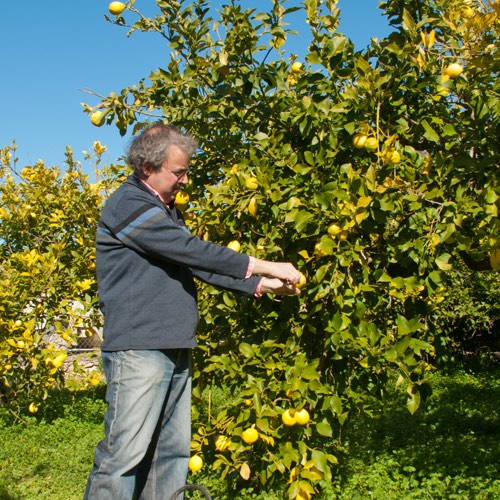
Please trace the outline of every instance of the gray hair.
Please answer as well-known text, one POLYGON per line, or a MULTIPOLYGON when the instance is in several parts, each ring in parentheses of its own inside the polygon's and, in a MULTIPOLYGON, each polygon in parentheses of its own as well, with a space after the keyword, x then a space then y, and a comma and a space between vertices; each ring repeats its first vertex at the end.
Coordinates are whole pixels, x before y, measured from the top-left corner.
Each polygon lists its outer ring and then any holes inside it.
POLYGON ((133 169, 135 174, 141 174, 144 166, 146 165, 153 171, 159 171, 163 163, 168 157, 169 148, 173 146, 177 147, 190 157, 194 154, 198 146, 197 140, 191 135, 183 131, 172 125, 166 125, 162 123, 155 123, 145 130, 138 136, 132 139, 127 152, 126 161, 133 169))

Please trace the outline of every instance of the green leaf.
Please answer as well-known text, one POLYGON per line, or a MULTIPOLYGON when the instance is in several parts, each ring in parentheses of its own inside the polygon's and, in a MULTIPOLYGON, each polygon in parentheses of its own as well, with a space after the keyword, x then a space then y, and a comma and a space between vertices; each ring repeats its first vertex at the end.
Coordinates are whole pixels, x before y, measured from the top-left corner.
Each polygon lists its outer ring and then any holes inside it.
POLYGON ((254 349, 250 344, 243 342, 239 344, 239 351, 244 357, 249 358, 253 358, 255 354, 255 350, 254 349))
POLYGON ((404 316, 398 314, 396 322, 398 329, 398 335, 404 336, 419 330, 422 326, 417 318, 412 318, 411 320, 407 320, 404 316))
POLYGON ((425 131, 424 136, 427 139, 432 142, 439 142, 440 138, 438 134, 437 133, 426 120, 422 120, 422 122, 421 123, 425 131))
POLYGON ((322 421, 317 424, 316 427, 317 432, 322 436, 327 437, 332 437, 333 433, 332 429, 330 425, 327 421, 322 421))
POLYGON ((443 271, 448 271, 452 269, 454 267, 449 262, 450 257, 451 259, 451 255, 445 253, 435 259, 436 265, 443 271))
POLYGON ((412 415, 416 412, 420 405, 421 399, 420 393, 418 391, 416 392, 411 394, 407 400, 407 405, 406 403, 407 408, 412 415))

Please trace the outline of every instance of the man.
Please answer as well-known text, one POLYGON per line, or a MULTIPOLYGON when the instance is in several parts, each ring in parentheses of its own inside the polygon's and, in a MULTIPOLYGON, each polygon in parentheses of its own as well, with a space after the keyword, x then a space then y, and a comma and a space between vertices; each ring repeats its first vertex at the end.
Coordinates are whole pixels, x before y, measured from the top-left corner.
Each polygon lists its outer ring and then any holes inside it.
POLYGON ((100 304, 104 317, 104 338, 101 346, 103 363, 107 382, 105 426, 105 438, 98 443, 84 498, 95 500, 125 500, 129 499, 166 500, 186 482, 191 440, 191 348, 196 346, 195 334, 198 318, 194 277, 215 285, 244 294, 259 296, 265 293, 298 294, 299 273, 291 263, 276 263, 254 258, 199 239, 188 232, 180 213, 174 206, 175 195, 188 183, 188 164, 197 147, 195 139, 172 126, 155 124, 132 141, 126 160, 135 172, 111 195, 104 207, 96 236, 96 261, 100 304))

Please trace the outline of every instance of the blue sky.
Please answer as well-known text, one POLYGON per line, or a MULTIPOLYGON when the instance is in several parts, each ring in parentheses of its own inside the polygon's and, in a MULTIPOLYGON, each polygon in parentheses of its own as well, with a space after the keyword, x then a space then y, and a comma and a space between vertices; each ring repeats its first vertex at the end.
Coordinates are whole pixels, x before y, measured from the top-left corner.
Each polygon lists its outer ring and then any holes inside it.
MULTIPOLYGON (((83 161, 82 151, 90 149, 96 139, 109 148, 104 157, 107 162, 115 161, 124 153, 129 137, 122 138, 114 126, 93 127, 79 103, 96 104, 98 100, 82 91, 86 89, 105 95, 136 83, 156 68, 166 66, 169 49, 158 35, 139 33, 127 38, 127 29, 112 25, 104 19, 109 4, 107 0, 66 1, 54 0, 25 0, 21 1, 3 0, 0 4, 2 27, 0 31, 0 50, 2 69, 0 83, 0 148, 16 140, 20 167, 35 163, 41 158, 47 165, 63 165, 66 145, 71 145, 77 160, 83 161)), ((340 31, 353 41, 357 50, 365 49, 372 37, 384 38, 389 31, 388 23, 377 8, 379 0, 340 0, 341 18, 340 31)), ((292 43, 285 46, 292 53, 303 56, 307 45, 300 36, 295 36, 292 43)), ((154 0, 136 0, 135 8, 150 14, 155 11, 154 0)), ((258 6, 263 10, 271 3, 266 0, 252 0, 249 5, 258 6)), ((307 27, 291 25, 297 32, 307 34, 307 27)), ((133 19, 131 13, 125 13, 126 18, 133 19)))

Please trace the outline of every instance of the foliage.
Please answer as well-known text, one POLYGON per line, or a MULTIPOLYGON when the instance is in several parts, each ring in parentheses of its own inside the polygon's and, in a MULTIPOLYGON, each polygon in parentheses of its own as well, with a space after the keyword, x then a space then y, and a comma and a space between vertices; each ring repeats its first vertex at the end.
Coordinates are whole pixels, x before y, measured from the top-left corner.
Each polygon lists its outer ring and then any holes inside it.
MULTIPOLYGON (((100 318, 96 312, 96 294, 94 252, 94 237, 97 219, 103 198, 112 187, 117 173, 112 166, 96 172, 107 180, 97 180, 91 183, 79 164, 74 161, 71 149, 67 148, 65 170, 46 166, 41 162, 18 169, 15 155, 16 145, 0 150, 0 271, 0 354, 1 406, 7 406, 18 415, 28 410, 35 414, 50 389, 62 383, 63 363, 67 355, 67 348, 75 343, 78 334, 90 336, 96 335, 100 325, 100 318)), ((92 153, 87 154, 88 161, 93 158, 98 167, 105 148, 96 142, 92 153)), ((99 381, 94 374, 90 374, 88 382, 99 381)))
MULTIPOLYGON (((434 392, 418 413, 412 416, 402 408, 405 390, 390 388, 384 402, 373 400, 374 416, 369 418, 357 413, 351 418, 343 433, 339 467, 331 484, 325 485, 325 492, 318 497, 326 499, 390 498, 432 498, 489 499, 498 498, 500 491, 497 468, 500 459, 498 446, 499 424, 499 378, 497 369, 473 371, 462 369, 445 375, 433 373, 430 377, 434 392)), ((104 385, 84 391, 63 391, 51 395, 51 404, 42 406, 38 414, 13 423, 13 418, 0 409, 0 497, 7 499, 34 498, 56 500, 81 499, 90 468, 95 442, 103 436, 102 422, 105 409, 104 385)), ((217 470, 212 469, 209 461, 201 472, 189 476, 188 482, 206 486, 214 499, 263 500, 281 500, 286 497, 286 485, 277 485, 274 490, 259 491, 258 486, 228 478, 222 481, 217 470)), ((200 406, 201 415, 207 415, 210 410, 219 412, 230 404, 228 388, 213 388, 205 393, 204 404, 200 406)), ((204 451, 209 459, 216 454, 212 446, 204 451)), ((187 498, 201 498, 193 495, 187 498)))
MULTIPOLYGON (((348 420, 360 412, 376 416, 376 398, 384 394, 393 372, 412 415, 430 393, 428 378, 458 324, 471 336, 476 328, 493 332, 492 319, 498 315, 498 272, 464 270, 463 261, 481 270, 498 244, 497 132, 498 128, 498 3, 462 0, 387 1, 380 3, 395 30, 384 40, 375 40, 361 53, 337 30, 339 13, 334 0, 273 1, 267 13, 230 0, 216 12, 206 0, 157 1, 158 15, 146 17, 129 2, 126 10, 109 21, 135 32, 151 32, 163 38, 172 51, 168 64, 134 85, 83 107, 97 126, 114 123, 122 134, 139 132, 151 119, 168 121, 189 130, 202 141, 189 188, 191 204, 184 210, 188 224, 201 237, 222 244, 238 239, 244 252, 268 259, 292 260, 308 278, 300 297, 249 299, 203 287, 200 294, 200 348, 196 351, 193 449, 249 497, 257 498, 286 483, 289 498, 309 498, 311 494, 332 491, 343 456, 341 437, 348 420), (307 55, 303 61, 286 50, 293 34, 285 22, 300 12, 309 26, 307 55), (281 419, 285 410, 305 408, 312 417, 306 425, 286 426, 281 419), (204 406, 204 390, 224 386, 224 405, 204 406), (253 426, 260 436, 252 445, 242 440, 243 431, 253 426), (215 439, 221 434, 230 439, 227 448, 215 450, 215 439), (467 309, 471 289, 478 299, 467 309)), ((68 149, 65 171, 39 163, 17 169, 14 145, 1 150, 0 215, 1 282, 0 349, 1 406, 20 418, 25 410, 44 415, 41 403, 60 382, 66 348, 82 330, 93 334, 100 327, 93 264, 94 229, 102 202, 125 172, 117 166, 99 168, 103 147, 97 142, 87 159, 96 163, 96 181, 91 183, 68 149)), ((398 467, 397 479, 413 488, 418 482, 395 457, 374 467, 398 467)), ((394 412, 394 418, 404 424, 409 416, 394 412)), ((437 475, 426 486, 436 488, 437 475)))
MULTIPOLYGON (((449 279, 463 252, 473 261, 484 261, 498 244, 497 192, 498 70, 498 5, 494 2, 457 0, 387 1, 380 4, 395 30, 384 40, 374 40, 366 51, 356 52, 351 42, 337 30, 339 13, 335 0, 273 1, 267 13, 232 0, 215 11, 207 1, 157 1, 158 13, 154 18, 142 15, 131 1, 123 13, 110 21, 133 32, 151 32, 162 37, 172 50, 167 64, 133 86, 84 106, 86 112, 102 111, 108 124, 115 123, 122 134, 139 131, 154 117, 186 128, 203 142, 195 162, 186 217, 199 236, 223 244, 238 238, 243 251, 265 258, 291 260, 308 276, 308 283, 299 298, 250 300, 222 293, 222 299, 207 286, 200 297, 202 320, 195 376, 195 395, 199 397, 206 384, 226 384, 231 390, 230 404, 222 411, 202 418, 195 413, 196 429, 192 450, 203 453, 220 433, 230 437, 229 447, 216 455, 215 465, 225 477, 239 474, 242 482, 268 484, 288 480, 290 498, 307 498, 333 478, 338 456, 330 444, 355 408, 371 413, 370 395, 381 395, 390 371, 396 370, 407 393, 407 407, 413 414, 430 391, 426 381, 449 318, 439 308, 450 294, 449 279), (311 32, 300 36, 310 44, 304 62, 287 51, 287 42, 293 34, 286 24, 289 15, 301 11, 311 32), (313 417, 308 425, 288 427, 280 422, 283 411, 305 407, 313 417), (261 438, 252 445, 240 439, 244 430, 254 425, 261 438)), ((498 289, 498 274, 490 282, 498 289)))

